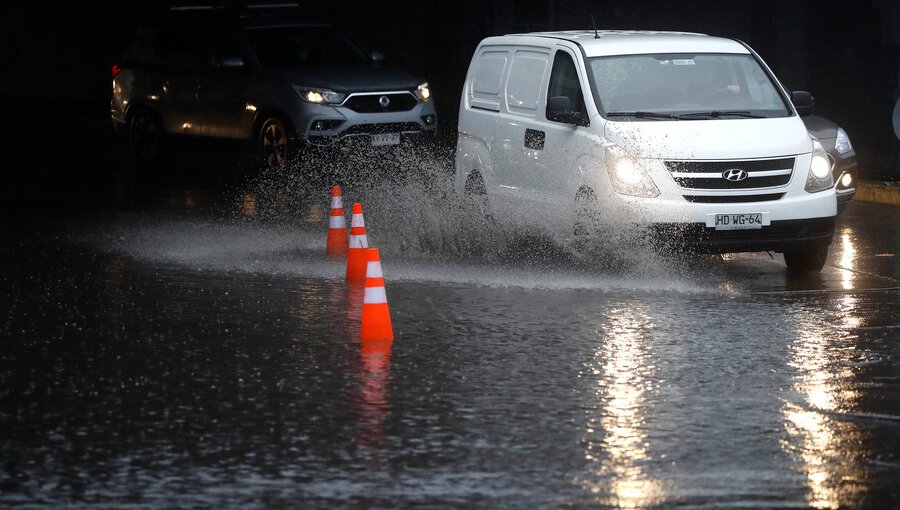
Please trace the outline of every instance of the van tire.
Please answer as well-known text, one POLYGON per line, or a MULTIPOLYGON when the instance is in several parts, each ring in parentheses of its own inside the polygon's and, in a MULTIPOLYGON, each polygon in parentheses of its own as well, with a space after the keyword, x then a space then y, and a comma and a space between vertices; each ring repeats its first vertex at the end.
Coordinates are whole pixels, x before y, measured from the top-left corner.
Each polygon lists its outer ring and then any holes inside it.
POLYGON ((823 269, 827 258, 828 245, 817 245, 796 250, 786 251, 783 253, 788 272, 798 274, 802 273, 819 272, 823 269))
POLYGON ((467 178, 464 187, 464 196, 467 208, 475 214, 477 218, 488 224, 493 224, 494 220, 487 195, 486 187, 482 178, 479 172, 473 171, 467 178))
POLYGON ((597 196, 591 188, 583 187, 576 192, 574 203, 574 220, 572 229, 572 245, 576 253, 587 255, 597 251, 602 228, 597 196))

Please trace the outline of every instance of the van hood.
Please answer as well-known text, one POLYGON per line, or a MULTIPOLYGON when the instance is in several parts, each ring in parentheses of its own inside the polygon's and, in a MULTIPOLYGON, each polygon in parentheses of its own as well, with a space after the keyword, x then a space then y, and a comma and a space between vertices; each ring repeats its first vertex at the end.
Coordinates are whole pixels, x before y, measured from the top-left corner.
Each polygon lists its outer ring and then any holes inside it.
POLYGON ((410 73, 397 68, 376 64, 357 64, 351 65, 304 67, 287 68, 279 69, 282 74, 294 84, 303 86, 324 88, 340 92, 374 92, 396 90, 413 90, 422 82, 410 73))
POLYGON ((629 122, 607 121, 604 129, 606 139, 617 145, 636 158, 659 159, 743 159, 762 158, 810 153, 812 149, 810 137, 800 117, 744 119, 690 120, 668 121, 646 120, 629 122))

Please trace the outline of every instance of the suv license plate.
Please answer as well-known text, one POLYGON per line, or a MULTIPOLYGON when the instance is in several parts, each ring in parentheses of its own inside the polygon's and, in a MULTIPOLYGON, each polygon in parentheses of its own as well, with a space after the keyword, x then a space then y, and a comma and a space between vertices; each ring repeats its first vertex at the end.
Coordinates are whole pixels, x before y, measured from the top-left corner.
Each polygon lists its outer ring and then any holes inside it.
POLYGON ((711 214, 707 216, 706 227, 713 227, 717 230, 733 230, 760 229, 764 226, 770 225, 770 221, 768 213, 744 213, 740 214, 711 214))
POLYGON ((371 134, 371 146, 377 146, 398 145, 400 142, 400 133, 385 133, 381 134, 371 134))

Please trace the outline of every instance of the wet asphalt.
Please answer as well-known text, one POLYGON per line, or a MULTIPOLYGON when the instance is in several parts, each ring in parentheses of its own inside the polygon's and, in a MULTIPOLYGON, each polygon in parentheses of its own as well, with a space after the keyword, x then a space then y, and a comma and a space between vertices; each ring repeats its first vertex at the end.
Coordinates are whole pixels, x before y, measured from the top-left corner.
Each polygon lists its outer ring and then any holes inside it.
POLYGON ((344 283, 344 264, 324 259, 326 199, 291 210, 291 220, 264 212, 265 198, 251 216, 242 189, 210 210, 181 194, 164 206, 127 212, 15 214, 6 223, 0 255, 0 506, 11 508, 647 508, 895 508, 900 506, 900 208, 856 202, 840 216, 826 267, 821 274, 789 277, 778 253, 682 258, 631 253, 612 266, 574 256, 561 246, 469 225, 466 215, 446 211, 446 199, 416 188, 405 205, 395 198, 366 206, 370 245, 380 247, 395 338, 391 346, 360 342, 361 294, 344 283))

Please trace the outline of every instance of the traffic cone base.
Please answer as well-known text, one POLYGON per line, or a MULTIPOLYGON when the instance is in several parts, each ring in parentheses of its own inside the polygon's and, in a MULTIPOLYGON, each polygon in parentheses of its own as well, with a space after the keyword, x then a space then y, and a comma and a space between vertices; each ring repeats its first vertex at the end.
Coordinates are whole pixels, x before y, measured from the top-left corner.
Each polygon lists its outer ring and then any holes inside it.
POLYGON ((393 333, 388 304, 385 302, 376 304, 364 304, 363 309, 362 319, 361 338, 367 341, 374 341, 378 340, 385 341, 392 341, 393 337, 393 333))

